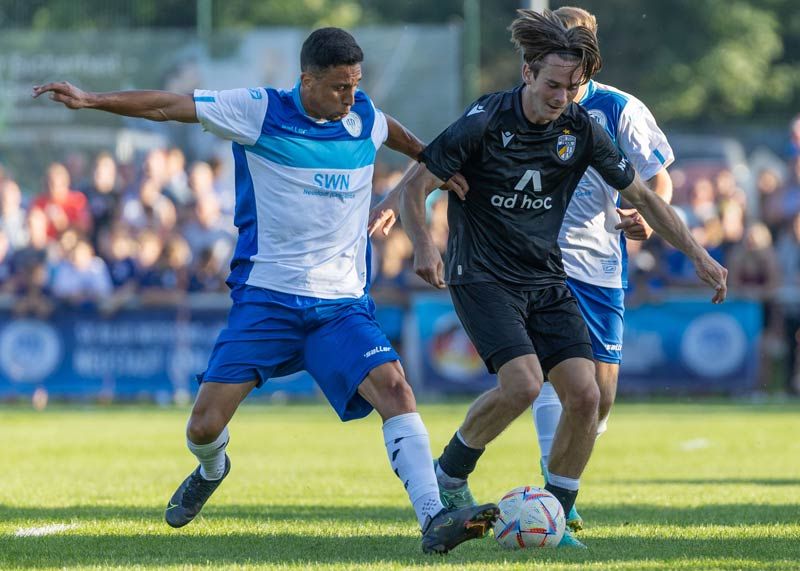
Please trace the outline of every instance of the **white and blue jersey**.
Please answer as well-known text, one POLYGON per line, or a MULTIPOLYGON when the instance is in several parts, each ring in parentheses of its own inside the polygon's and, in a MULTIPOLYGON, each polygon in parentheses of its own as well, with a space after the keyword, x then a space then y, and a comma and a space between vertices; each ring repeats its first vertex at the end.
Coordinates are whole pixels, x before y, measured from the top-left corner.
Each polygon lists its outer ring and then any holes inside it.
MULTIPOLYGON (((586 283, 609 288, 627 288, 627 257, 623 232, 613 228, 620 220, 615 208, 620 204, 619 192, 604 181, 597 171, 590 167, 583 176, 568 207, 559 237, 564 267, 568 276, 586 283)), ((674 154, 664 134, 656 123, 652 114, 640 100, 612 87, 590 81, 583 97, 578 103, 586 109, 594 120, 604 127, 643 180, 647 180, 674 161, 674 154)))
POLYGON ((215 91, 195 90, 194 97, 197 116, 205 130, 232 141, 235 161, 236 204, 234 221, 239 231, 239 238, 231 264, 230 285, 243 284, 281 292, 324 299, 357 298, 364 295, 368 280, 368 247, 367 226, 375 155, 388 136, 386 118, 362 91, 357 92, 350 114, 340 121, 320 122, 304 114, 299 85, 291 91, 262 88, 215 91))
MULTIPOLYGON (((615 209, 620 203, 620 193, 605 182, 598 172, 590 167, 581 179, 568 207, 558 240, 569 287, 576 298, 587 323, 596 360, 620 364, 623 338, 624 289, 627 285, 627 255, 624 234, 613 227, 621 221, 615 209)), ((629 94, 591 80, 583 97, 578 103, 584 107, 592 118, 603 126, 643 180, 650 179, 674 161, 674 154, 664 134, 656 123, 652 114, 641 101, 629 94)))
POLYGON ((224 91, 195 90, 194 99, 198 118, 205 129, 233 142, 236 184, 235 223, 240 232, 228 280, 233 301, 227 325, 218 336, 206 371, 197 377, 202 382, 243 383, 255 380, 258 387, 272 378, 307 369, 343 421, 366 416, 373 408, 358 392, 358 387, 372 369, 399 358, 375 319, 373 303, 367 292, 369 281, 369 246, 367 227, 375 153, 388 136, 387 120, 363 92, 357 92, 350 113, 340 121, 317 121, 304 113, 298 85, 292 92, 261 88, 224 91))

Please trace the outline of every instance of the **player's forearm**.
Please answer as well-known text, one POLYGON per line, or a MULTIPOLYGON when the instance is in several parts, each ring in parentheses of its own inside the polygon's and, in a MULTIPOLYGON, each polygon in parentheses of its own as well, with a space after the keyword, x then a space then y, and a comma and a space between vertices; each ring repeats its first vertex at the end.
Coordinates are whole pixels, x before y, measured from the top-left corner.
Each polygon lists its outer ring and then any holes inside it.
POLYGON ((695 239, 688 228, 673 209, 661 198, 651 191, 638 192, 635 196, 629 198, 633 205, 657 234, 695 261, 708 253, 695 239))
POLYGON ((390 116, 386 115, 388 130, 388 135, 386 145, 393 150, 401 153, 416 161, 419 157, 419 155, 425 147, 425 144, 412 133, 396 120, 390 116))
POLYGON ((420 178, 415 176, 403 184, 402 183, 394 190, 399 191, 400 216, 403 223, 403 229, 411 240, 415 248, 433 241, 426 224, 426 211, 425 200, 427 195, 426 188, 420 178))
POLYGON ((126 91, 88 94, 88 107, 120 115, 147 119, 154 121, 166 121, 171 120, 189 123, 194 123, 198 121, 192 96, 164 91, 146 90, 142 91, 126 91))
POLYGON ((673 192, 673 186, 671 177, 666 170, 662 168, 659 172, 651 178, 647 180, 645 184, 657 195, 668 204, 671 203, 673 192))

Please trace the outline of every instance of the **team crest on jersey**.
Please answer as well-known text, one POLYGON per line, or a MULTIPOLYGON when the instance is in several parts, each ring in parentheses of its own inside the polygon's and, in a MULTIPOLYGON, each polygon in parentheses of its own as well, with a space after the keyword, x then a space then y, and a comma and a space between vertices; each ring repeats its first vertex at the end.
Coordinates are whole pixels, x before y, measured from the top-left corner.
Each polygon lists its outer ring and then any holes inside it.
POLYGON ((596 121, 598 124, 604 128, 606 128, 608 122, 606 115, 601 111, 596 109, 592 109, 587 111, 592 119, 596 121))
POLYGON ((573 156, 576 146, 576 137, 570 134, 563 134, 559 136, 557 143, 557 154, 562 161, 568 161, 573 156))
POLYGON ((350 113, 341 120, 344 127, 349 134, 354 137, 357 137, 361 135, 363 126, 362 121, 360 117, 357 113, 351 111, 350 113))

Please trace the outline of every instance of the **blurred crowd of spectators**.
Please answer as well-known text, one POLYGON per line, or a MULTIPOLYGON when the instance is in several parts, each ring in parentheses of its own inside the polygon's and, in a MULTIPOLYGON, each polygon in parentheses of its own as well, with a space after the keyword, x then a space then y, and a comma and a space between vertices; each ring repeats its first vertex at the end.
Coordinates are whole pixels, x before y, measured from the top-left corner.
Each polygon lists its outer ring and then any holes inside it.
POLYGON ((151 150, 139 164, 119 164, 111 154, 99 153, 86 169, 82 160, 50 164, 43 175, 41 192, 25 196, 11 174, 0 170, 0 291, 14 297, 13 309, 19 314, 47 316, 58 302, 112 311, 135 295, 147 303, 173 303, 187 293, 224 291, 228 263, 235 244, 232 179, 223 172, 222 165, 200 162, 187 165, 181 149, 151 150))
MULTIPOLYGON (((13 298, 14 312, 46 317, 60 302, 112 312, 133 297, 146 304, 172 304, 193 292, 226 292, 225 279, 235 243, 233 177, 223 162, 196 162, 189 164, 180 148, 154 149, 133 163, 120 163, 109 153, 100 153, 91 162, 78 160, 50 164, 43 176, 40 192, 22 192, 12 174, 0 168, 0 292, 13 298)), ((675 187, 673 204, 700 243, 728 268, 731 296, 760 300, 765 306, 765 333, 763 342, 764 384, 770 384, 770 377, 800 378, 795 362, 800 324, 800 141, 800 117, 792 123, 790 147, 783 168, 767 168, 756 173, 755 194, 746 192, 728 168, 697 169, 678 163, 669 169, 675 187)), ((656 236, 645 242, 628 241, 630 289, 626 301, 632 305, 676 291, 702 287, 689 260, 656 236)), ((399 224, 385 237, 374 239, 373 291, 378 297, 404 303, 410 291, 428 286, 414 274, 412 245, 399 224)), ((439 190, 429 197, 429 221, 436 244, 444 252, 447 238, 447 194, 439 190)), ((400 180, 403 172, 378 162, 375 169, 373 205, 378 203, 400 180)))

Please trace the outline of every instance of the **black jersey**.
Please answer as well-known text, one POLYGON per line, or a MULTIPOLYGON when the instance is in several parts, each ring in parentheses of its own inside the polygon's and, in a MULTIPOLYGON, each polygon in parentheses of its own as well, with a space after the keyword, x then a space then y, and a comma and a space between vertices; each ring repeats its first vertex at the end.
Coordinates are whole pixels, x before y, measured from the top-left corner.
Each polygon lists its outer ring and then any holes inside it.
POLYGON ((526 289, 537 289, 562 282, 566 277, 557 240, 568 204, 579 181, 589 165, 595 168, 610 185, 619 190, 629 186, 635 175, 632 167, 603 128, 579 105, 571 103, 559 118, 545 125, 532 124, 522 113, 522 86, 512 90, 485 95, 467 109, 464 115, 439 135, 422 153, 421 160, 433 174, 445 181, 458 171, 466 178, 470 188, 465 201, 450 197, 448 208, 449 237, 444 275, 448 284, 460 284, 497 281, 526 289))

